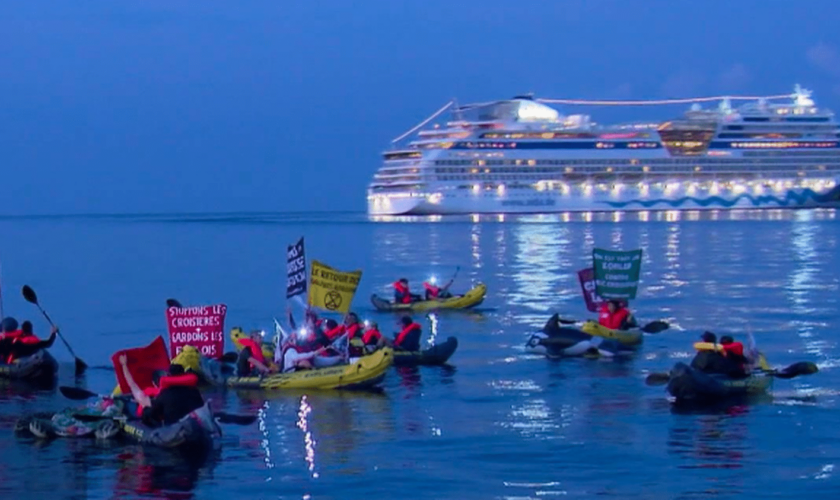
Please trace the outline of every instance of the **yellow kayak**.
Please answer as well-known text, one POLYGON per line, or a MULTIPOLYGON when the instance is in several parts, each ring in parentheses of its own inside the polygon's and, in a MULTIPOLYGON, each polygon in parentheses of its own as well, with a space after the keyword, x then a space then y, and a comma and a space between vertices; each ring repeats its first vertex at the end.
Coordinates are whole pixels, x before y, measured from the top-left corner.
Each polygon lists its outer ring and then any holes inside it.
POLYGON ((366 356, 360 358, 352 364, 262 376, 263 377, 234 377, 228 378, 226 383, 229 387, 245 389, 265 389, 270 390, 293 389, 355 389, 375 387, 384 379, 387 370, 393 362, 393 350, 386 347, 366 356))
POLYGON ((637 329, 631 330, 615 330, 607 328, 594 321, 589 320, 583 323, 579 330, 590 335, 597 336, 618 341, 623 344, 630 346, 634 346, 642 344, 643 340, 643 332, 637 329))
POLYGON ((380 311, 406 312, 436 310, 437 309, 465 309, 477 306, 483 302, 487 291, 486 284, 480 283, 462 295, 441 299, 419 301, 407 304, 397 304, 372 294, 371 301, 375 308, 380 311))

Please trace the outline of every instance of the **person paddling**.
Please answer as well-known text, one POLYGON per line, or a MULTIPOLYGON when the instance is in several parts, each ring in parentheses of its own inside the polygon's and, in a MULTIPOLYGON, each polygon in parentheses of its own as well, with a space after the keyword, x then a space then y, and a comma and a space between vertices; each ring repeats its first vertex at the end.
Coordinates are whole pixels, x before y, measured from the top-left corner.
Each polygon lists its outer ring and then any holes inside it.
POLYGON ((454 276, 447 284, 442 287, 436 286, 435 279, 433 278, 429 281, 423 283, 425 291, 425 300, 433 300, 451 298, 452 294, 448 290, 454 282, 454 276))
POLYGON ((55 341, 58 330, 56 326, 52 326, 50 336, 48 340, 43 341, 34 335, 32 322, 28 321, 24 321, 19 330, 16 319, 7 316, 2 322, 2 333, 0 333, 0 360, 10 364, 15 360, 33 355, 40 350, 50 348, 55 341))
POLYGON ((163 379, 168 377, 161 377, 159 381, 159 390, 145 391, 139 387, 133 378, 127 364, 127 357, 123 354, 118 358, 126 381, 137 404, 142 408, 141 415, 143 423, 151 427, 174 424, 192 412, 203 407, 205 402, 197 386, 198 378, 183 377, 186 373, 182 366, 175 364, 170 365, 169 372, 170 377, 184 379, 174 381, 170 384, 165 384, 163 379))
POLYGON ((262 348, 263 337, 261 331, 252 331, 248 339, 240 339, 240 343, 243 347, 239 354, 237 362, 237 372, 240 377, 245 377, 254 375, 258 373, 265 375, 271 373, 276 373, 277 369, 273 366, 265 359, 262 348))
POLYGON ((420 351, 420 341, 422 334, 421 326, 413 321, 409 316, 403 316, 398 324, 402 329, 400 332, 395 334, 395 338, 392 345, 395 349, 409 351, 420 351))
POLYGON ((637 326, 635 319, 628 308, 623 304, 621 300, 615 299, 611 299, 604 303, 601 307, 598 320, 599 324, 607 328, 614 330, 628 330, 637 326))

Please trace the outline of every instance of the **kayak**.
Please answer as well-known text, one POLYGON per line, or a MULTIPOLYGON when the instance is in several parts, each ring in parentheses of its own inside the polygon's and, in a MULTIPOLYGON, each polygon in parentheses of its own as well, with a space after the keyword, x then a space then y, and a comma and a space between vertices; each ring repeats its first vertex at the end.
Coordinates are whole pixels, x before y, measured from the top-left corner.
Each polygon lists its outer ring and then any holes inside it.
POLYGON ((130 420, 123 418, 118 421, 122 433, 130 440, 146 445, 169 449, 176 449, 187 452, 195 452, 216 449, 221 445, 221 430, 214 418, 207 401, 202 407, 190 413, 174 424, 153 428, 147 426, 139 420, 130 420))
MULTIPOLYGON (((456 337, 450 337, 444 342, 433 346, 425 350, 417 351, 394 350, 394 355, 393 366, 430 366, 443 365, 449 360, 456 350, 458 346, 458 342, 456 337)), ((352 362, 361 358, 351 358, 352 362)))
POLYGON ((643 335, 641 331, 622 331, 608 329, 593 321, 584 322, 580 327, 562 325, 559 321, 559 317, 556 313, 548 321, 541 331, 531 334, 525 346, 527 352, 547 355, 553 357, 573 357, 577 356, 596 357, 610 357, 631 354, 639 348, 643 341, 643 335))
POLYGON ((14 360, 12 363, 0 363, 0 378, 15 380, 38 380, 51 379, 56 376, 58 369, 58 364, 54 357, 45 349, 41 349, 30 356, 14 360))
POLYGON ((695 369, 685 363, 679 362, 672 368, 667 386, 668 393, 679 401, 700 401, 717 400, 735 396, 743 396, 763 394, 772 386, 773 377, 765 372, 761 371, 755 371, 745 378, 733 378, 726 375, 708 374, 695 369))
POLYGON ((379 385, 384 378, 387 370, 392 364, 394 357, 393 349, 386 347, 366 356, 357 358, 355 362, 348 364, 261 376, 237 377, 229 377, 226 382, 227 387, 243 389, 263 389, 270 390, 293 389, 362 389, 371 388, 379 385))
POLYGON ((425 311, 439 309, 466 309, 474 307, 482 303, 485 297, 487 289, 486 284, 480 283, 468 291, 464 294, 441 299, 419 301, 406 304, 397 304, 380 297, 375 294, 371 295, 371 301, 375 308, 380 311, 405 312, 425 311))

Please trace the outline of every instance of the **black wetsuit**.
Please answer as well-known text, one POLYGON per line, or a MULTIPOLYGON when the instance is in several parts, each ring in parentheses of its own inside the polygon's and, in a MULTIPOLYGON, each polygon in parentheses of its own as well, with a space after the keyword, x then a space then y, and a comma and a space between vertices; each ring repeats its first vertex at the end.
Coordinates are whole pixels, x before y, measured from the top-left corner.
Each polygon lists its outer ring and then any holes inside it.
POLYGON ((704 350, 697 353, 691 363, 691 367, 707 374, 719 374, 737 378, 747 376, 739 365, 737 360, 731 359, 718 352, 708 350, 704 350))
POLYGON ((151 406, 143 409, 142 419, 145 424, 155 427, 162 425, 169 425, 177 422, 191 412, 202 407, 205 402, 199 390, 195 387, 181 386, 173 386, 162 390, 159 394, 152 399, 151 406))

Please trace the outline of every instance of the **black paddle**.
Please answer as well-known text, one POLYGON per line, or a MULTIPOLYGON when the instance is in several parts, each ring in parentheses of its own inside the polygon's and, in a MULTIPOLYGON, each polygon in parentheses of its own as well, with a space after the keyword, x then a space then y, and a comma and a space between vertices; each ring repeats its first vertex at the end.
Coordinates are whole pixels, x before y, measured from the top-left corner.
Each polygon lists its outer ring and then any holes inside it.
MULTIPOLYGON (((25 300, 37 306, 52 327, 55 327, 52 321, 43 308, 39 304, 35 291, 27 285, 24 285, 22 291, 23 296, 25 300)), ((57 333, 75 360, 75 373, 77 376, 82 374, 88 367, 86 363, 76 356, 69 344, 59 330, 57 333)))
POLYGON ((171 298, 166 300, 167 307, 176 307, 181 308, 183 307, 179 301, 171 298))
MULTIPOLYGON (((662 320, 655 320, 642 326, 640 330, 645 333, 654 334, 667 330, 670 326, 668 323, 662 320)), ((580 323, 576 320, 572 320, 570 319, 558 318, 559 323, 568 325, 580 323)))
MULTIPOLYGON (((258 417, 254 415, 242 415, 230 414, 222 412, 214 412, 214 416, 220 423, 244 425, 248 425, 256 421, 258 417)), ((74 400, 84 400, 96 397, 114 397, 101 395, 84 389, 66 386, 62 386, 58 388, 62 394, 69 399, 74 400)), ((127 399, 131 396, 122 395, 117 397, 127 399)), ((102 417, 106 419, 111 417, 102 417)))
MULTIPOLYGON (((761 371, 765 374, 776 378, 785 379, 791 379, 800 376, 809 375, 819 372, 818 367, 813 362, 801 361, 793 364, 780 370, 775 370, 761 371)), ((646 385, 652 386, 663 385, 669 382, 670 378, 670 373, 652 373, 645 378, 646 385)))

